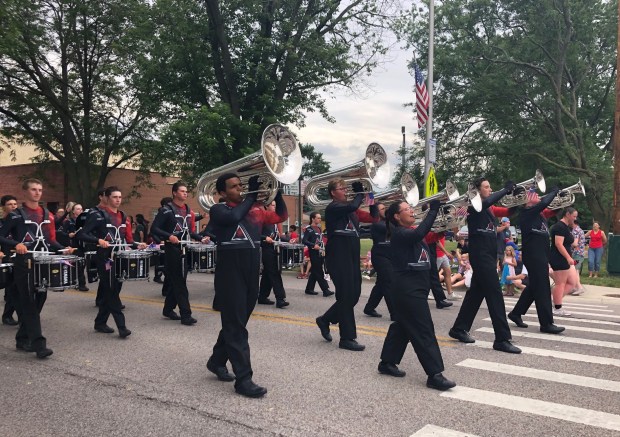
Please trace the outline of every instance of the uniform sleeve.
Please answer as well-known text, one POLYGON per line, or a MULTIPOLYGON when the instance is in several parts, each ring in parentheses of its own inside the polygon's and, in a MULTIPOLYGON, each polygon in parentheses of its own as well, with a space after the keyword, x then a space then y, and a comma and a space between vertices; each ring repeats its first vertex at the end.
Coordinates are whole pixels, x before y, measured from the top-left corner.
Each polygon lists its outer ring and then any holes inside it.
POLYGON ((510 192, 505 188, 503 188, 503 189, 491 194, 490 196, 485 199, 482 200, 482 208, 483 210, 488 208, 492 206, 492 205, 496 203, 507 194, 510 192))
POLYGON ((310 249, 314 248, 315 234, 314 230, 309 226, 303 234, 302 243, 303 244, 310 249))
POLYGON ((97 218, 98 214, 92 211, 87 217, 84 225, 81 230, 77 235, 77 238, 82 241, 89 243, 98 244, 99 239, 94 233, 96 229, 97 225, 97 218))
POLYGON ((510 208, 502 207, 491 205, 491 209, 495 217, 509 217, 511 214, 511 210, 510 208))
POLYGON ((57 242, 56 237, 56 229, 54 220, 54 216, 50 213, 48 215, 48 220, 51 222, 46 226, 48 226, 50 239, 49 244, 51 249, 55 251, 57 251, 65 248, 64 246, 57 242))
POLYGON ((190 209, 189 214, 190 214, 188 227, 190 236, 193 239, 199 241, 202 239, 202 235, 196 232, 196 227, 195 216, 193 210, 190 209))
POLYGON ((366 211, 358 209, 355 212, 360 222, 369 223, 374 223, 378 220, 378 216, 374 216, 370 213, 366 211))
POLYGON ((431 229, 437 215, 438 210, 434 209, 430 209, 426 216, 420 224, 419 226, 414 229, 403 229, 403 232, 398 236, 405 239, 409 243, 414 243, 423 240, 426 235, 428 234, 431 229))
POLYGON ((276 206, 275 212, 269 211, 266 210, 262 211, 262 218, 264 224, 275 224, 280 223, 284 221, 288 218, 288 213, 286 205, 281 193, 279 191, 275 198, 276 206))
POLYGON ((170 211, 170 209, 166 207, 161 207, 158 212, 152 223, 151 228, 151 234, 160 241, 164 241, 168 240, 172 233, 167 232, 164 228, 167 218, 166 213, 170 211))
POLYGON ((238 224, 247 214, 255 202, 257 197, 255 193, 246 195, 242 203, 232 208, 229 208, 222 204, 217 204, 212 207, 210 213, 211 218, 209 219, 217 226, 230 226, 238 224))
POLYGON ((125 221, 126 227, 126 234, 125 238, 128 244, 134 244, 133 233, 131 223, 129 219, 130 218, 126 218, 126 223, 125 221))

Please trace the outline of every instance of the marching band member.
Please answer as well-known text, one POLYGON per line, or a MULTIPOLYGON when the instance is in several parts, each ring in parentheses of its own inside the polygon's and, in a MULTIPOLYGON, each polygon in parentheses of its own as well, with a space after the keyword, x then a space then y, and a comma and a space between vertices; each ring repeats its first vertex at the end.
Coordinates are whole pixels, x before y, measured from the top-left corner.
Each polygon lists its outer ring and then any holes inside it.
POLYGON ((187 185, 179 181, 172 185, 173 200, 160 209, 153 222, 151 229, 152 235, 164 242, 166 280, 169 284, 163 310, 163 315, 172 320, 180 320, 183 325, 191 326, 198 321, 192 316, 186 279, 188 272, 182 243, 193 239, 200 242, 203 238, 196 232, 193 212, 185 202, 188 195, 187 185), (173 310, 178 306, 180 315, 173 310))
POLYGON ((352 187, 356 195, 352 201, 348 202, 346 196, 347 187, 343 179, 333 179, 328 184, 328 191, 332 201, 325 209, 327 235, 326 256, 327 269, 335 286, 336 301, 323 315, 316 318, 316 322, 324 339, 328 341, 332 340, 329 328, 329 323, 339 323, 340 335, 339 348, 355 351, 363 351, 366 347, 357 342, 354 308, 358 301, 361 293, 361 275, 359 263, 360 250, 359 225, 360 221, 371 223, 376 219, 368 213, 359 209, 364 199, 362 183, 358 182, 353 182, 352 187))
MULTIPOLYGON (((281 223, 276 224, 267 224, 263 226, 261 240, 261 256, 263 265, 263 269, 259 287, 258 303, 270 305, 274 303, 269 297, 272 287, 276 298, 276 304, 277 308, 284 308, 290 304, 286 300, 286 293, 283 285, 279 260, 279 251, 277 247, 280 241, 280 237, 282 233, 281 223)), ((276 206, 274 200, 269 206, 265 207, 266 211, 275 212, 276 206)))
MULTIPOLYGON (((19 319, 19 329, 16 335, 16 348, 29 352, 35 352, 38 358, 46 358, 54 352, 47 347, 46 339, 42 334, 40 314, 47 297, 47 290, 35 290, 34 279, 33 251, 49 250, 58 251, 65 248, 56 241, 56 232, 53 215, 45 208, 38 205, 43 193, 43 184, 38 179, 26 179, 23 183, 22 187, 25 199, 23 206, 13 211, 7 218, 0 230, 0 242, 3 246, 12 248, 16 253, 14 263, 14 285, 11 289, 12 294, 11 298, 14 303, 19 319)), ((69 248, 67 252, 72 253, 75 249, 69 248)))
POLYGON ((523 263, 528 271, 529 284, 523 291, 512 311, 508 314, 508 318, 521 328, 525 328, 529 326, 523 322, 522 317, 528 310, 532 303, 535 302, 540 326, 540 331, 555 334, 563 332, 565 328, 554 325, 549 277, 548 271, 550 247, 549 242, 549 229, 547 225, 547 219, 555 215, 555 211, 546 209, 556 196, 559 191, 557 188, 550 191, 542 200, 533 188, 527 192, 527 203, 520 213, 519 223, 521 228, 523 263))
POLYGON ((390 326, 384 344, 378 369, 380 373, 402 378, 406 373, 397 367, 405 353, 407 342, 411 343, 419 360, 428 376, 427 387, 445 391, 457 385, 443 376, 444 365, 435 334, 427 298, 430 285, 430 249, 424 241, 424 236, 430 231, 440 206, 439 200, 431 200, 429 206, 429 212, 417 228, 412 228, 415 222, 415 213, 407 202, 398 202, 390 205, 387 214, 387 237, 390 242, 389 251, 393 269, 393 285, 391 289, 391 296, 394 302, 394 321, 390 326))
MULTIPOLYGON (((15 311, 15 307, 11 297, 14 294, 9 290, 14 286, 11 282, 5 289, 4 296, 5 305, 2 315, 2 324, 10 326, 14 326, 19 323, 13 318, 13 314, 15 311)), ((17 198, 12 195, 4 195, 0 200, 0 204, 3 208, 4 214, 2 219, 0 222, 0 228, 7 219, 10 213, 15 210, 18 206, 17 198)), ((6 258, 3 262, 9 263, 8 258, 9 260, 10 251, 8 247, 2 247, 6 258)))
POLYGON ((279 223, 287 219, 288 215, 286 205, 280 191, 275 198, 276 206, 275 212, 265 210, 260 204, 256 203, 260 184, 257 176, 250 177, 248 187, 249 191, 243 200, 241 181, 235 173, 225 173, 218 177, 216 183, 216 191, 225 200, 213 206, 210 211, 210 222, 217 241, 217 265, 214 281, 222 325, 212 354, 207 363, 207 368, 223 381, 231 381, 235 379, 235 391, 243 396, 252 397, 262 397, 268 390, 254 383, 246 325, 257 301, 259 285, 259 248, 262 225, 279 223), (235 376, 230 375, 226 367, 227 360, 231 362, 235 376))
POLYGON ((310 273, 308 279, 305 289, 305 293, 311 295, 316 295, 319 293, 313 290, 317 281, 325 297, 329 297, 335 293, 329 289, 329 285, 325 279, 324 268, 324 260, 325 252, 323 240, 323 233, 321 229, 321 214, 315 211, 310 214, 310 224, 306 229, 303 235, 302 242, 308 249, 311 263, 310 273))
MULTIPOLYGON (((76 255, 84 259, 84 250, 78 243, 76 236, 78 229, 76 220, 83 211, 82 205, 75 203, 72 205, 66 205, 71 206, 70 210, 67 208, 68 215, 56 231, 60 239, 61 234, 69 246, 76 248, 76 255)), ((84 272, 85 264, 79 263, 77 267, 78 291, 89 291, 89 289, 86 285, 86 280, 84 272)))
POLYGON ((516 186, 512 181, 505 182, 505 188, 493 194, 490 184, 486 178, 480 177, 474 183, 482 199, 482 210, 478 213, 471 205, 468 209, 469 214, 467 218, 469 238, 470 261, 473 271, 471 286, 464 299, 461 308, 452 328, 449 332, 449 336, 465 343, 472 343, 476 341, 468 333, 484 298, 486 300, 495 333, 494 349, 500 351, 511 353, 522 353, 520 349, 511 344, 511 333, 506 317, 505 306, 497 273, 497 260, 496 217, 508 216, 510 212, 508 208, 492 206, 507 194, 512 192, 516 186))
POLYGON ((131 331, 127 329, 124 315, 122 311, 122 304, 119 296, 122 286, 116 275, 116 267, 113 257, 113 252, 119 249, 120 245, 128 244, 135 248, 142 249, 146 248, 146 243, 134 245, 131 224, 124 212, 119 209, 122 202, 122 193, 118 187, 112 186, 105 189, 104 194, 106 206, 92 208, 82 229, 78 234, 78 238, 87 243, 97 244, 97 249, 95 259, 97 265, 101 295, 101 301, 99 305, 99 310, 94 323, 94 329, 99 332, 112 334, 115 330, 107 325, 108 318, 111 314, 117 326, 120 338, 125 338, 130 335, 131 331))

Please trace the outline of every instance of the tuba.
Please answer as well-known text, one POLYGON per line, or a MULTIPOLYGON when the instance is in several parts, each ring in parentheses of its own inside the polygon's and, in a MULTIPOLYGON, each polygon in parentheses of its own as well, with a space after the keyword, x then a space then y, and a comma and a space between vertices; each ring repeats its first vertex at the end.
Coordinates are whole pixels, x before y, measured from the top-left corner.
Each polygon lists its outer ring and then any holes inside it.
POLYGON ((343 179, 349 190, 348 197, 353 198, 357 193, 353 193, 351 189, 352 182, 361 182, 364 188, 363 193, 373 193, 373 185, 382 188, 386 187, 390 181, 391 171, 387 155, 383 148, 377 143, 372 142, 367 148, 365 156, 362 160, 343 168, 325 173, 311 178, 307 183, 304 195, 309 205, 313 208, 324 208, 332 201, 329 193, 327 189, 329 182, 334 179, 343 179))
POLYGON ((226 173, 236 173, 244 186, 252 176, 258 175, 262 186, 258 191, 259 195, 258 199, 266 204, 271 203, 281 186, 295 182, 300 178, 303 163, 300 149, 294 136, 287 128, 279 124, 271 124, 264 130, 261 142, 261 150, 203 174, 197 183, 198 201, 202 208, 207 211, 218 201, 219 195, 216 189, 216 182, 218 177, 226 173))
POLYGON ((553 210, 564 208, 572 205, 575 201, 575 194, 581 193, 586 196, 585 188, 580 179, 577 184, 571 186, 560 190, 551 202, 547 208, 553 210))
POLYGON ((388 203, 399 201, 404 201, 408 203, 412 206, 416 206, 419 201, 419 191, 414 179, 407 173, 403 173, 400 182, 400 187, 395 187, 393 188, 375 195, 374 199, 381 202, 388 203))
POLYGON ((527 203, 527 198, 526 193, 529 189, 537 187, 543 194, 546 190, 546 184, 542 172, 537 169, 533 178, 529 180, 519 183, 513 191, 513 192, 504 196, 499 202, 499 204, 505 207, 510 208, 522 205, 527 203))

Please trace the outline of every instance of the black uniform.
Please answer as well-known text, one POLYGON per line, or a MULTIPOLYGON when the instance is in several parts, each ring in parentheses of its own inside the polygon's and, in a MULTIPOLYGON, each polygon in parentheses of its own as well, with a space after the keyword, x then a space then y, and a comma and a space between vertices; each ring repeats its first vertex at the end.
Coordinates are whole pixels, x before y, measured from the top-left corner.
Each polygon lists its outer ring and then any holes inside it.
POLYGON ((556 190, 543 197, 539 203, 529 208, 523 208, 520 213, 519 222, 522 234, 522 251, 523 263, 527 269, 529 284, 522 292, 517 303, 511 313, 520 316, 525 314, 533 302, 535 302, 540 326, 547 326, 554 323, 552 310, 551 295, 548 266, 549 260, 549 232, 546 219, 543 214, 543 210, 548 206, 557 194, 556 190))
POLYGON ((273 224, 283 222, 288 216, 286 206, 280 192, 276 197, 276 212, 266 211, 260 204, 256 204, 256 193, 250 193, 241 204, 219 203, 213 206, 210 211, 210 222, 217 241, 217 265, 214 284, 221 316, 222 327, 209 362, 216 367, 225 366, 227 361, 231 362, 236 379, 235 387, 253 377, 246 325, 257 301, 259 285, 259 250, 261 231, 264 224, 273 224))
POLYGON ((364 309, 365 314, 375 310, 384 296, 389 313, 392 317, 393 311, 393 305, 391 299, 390 292, 392 284, 393 269, 390 259, 390 244, 386 239, 386 221, 383 219, 378 222, 371 225, 370 232, 373 243, 371 254, 372 264, 377 274, 376 282, 372 290, 364 309))
MULTIPOLYGON (((47 290, 34 290, 34 265, 33 254, 30 252, 22 255, 16 254, 13 261, 14 281, 14 287, 10 288, 10 299, 13 303, 19 318, 19 329, 16 335, 16 344, 18 348, 25 348, 30 347, 36 352, 46 349, 46 339, 42 334, 40 314, 47 297, 47 290)), ((56 251, 64 248, 55 240, 55 232, 54 217, 45 208, 39 207, 34 210, 24 206, 9 214, 0 230, 0 244, 11 249, 21 243, 25 245, 29 251, 38 250, 46 250, 37 237, 42 237, 49 250, 56 251), (40 224, 41 234, 37 233, 40 224)))
POLYGON ((319 286, 324 294, 330 295, 329 285, 325 279, 324 266, 324 248, 322 252, 321 247, 323 247, 323 234, 320 228, 313 226, 308 226, 303 235, 302 242, 309 250, 309 254, 311 265, 311 271, 305 288, 305 292, 310 294, 314 291, 315 285, 318 281, 319 286), (315 245, 319 245, 319 249, 315 249, 315 245))
MULTIPOLYGON (((98 314, 95 319, 95 327, 105 326, 111 314, 120 332, 126 328, 125 318, 122 310, 122 304, 119 296, 123 284, 117 279, 114 258, 114 254, 119 247, 111 247, 107 248, 97 247, 95 258, 99 277, 99 286, 98 295, 101 291, 98 314)), ((78 238, 86 243, 97 244, 99 239, 112 243, 119 244, 127 242, 134 247, 131 225, 122 211, 114 213, 107 208, 100 208, 96 207, 90 209, 85 225, 78 234, 78 238)))
MULTIPOLYGON (((433 238, 429 244, 427 239, 427 243, 429 247, 430 267, 430 289, 437 304, 441 302, 446 300, 447 297, 441 284, 439 276, 439 272, 437 266, 437 249, 436 238, 433 238)), ((451 279, 450 278, 446 278, 446 281, 451 279)))
POLYGON ((165 271, 166 275, 163 289, 167 289, 163 312, 165 316, 171 314, 178 304, 181 320, 191 320, 191 309, 189 301, 189 295, 186 280, 188 268, 185 258, 185 249, 184 245, 171 243, 167 240, 174 235, 180 240, 188 241, 190 237, 195 240, 200 241, 202 237, 195 231, 194 214, 186 204, 181 207, 172 202, 160 209, 152 224, 151 231, 152 235, 164 242, 165 260, 165 271))
MULTIPOLYGON (((2 321, 9 320, 10 325, 15 323, 10 321, 9 319, 13 319, 13 313, 15 312, 15 308, 14 304, 12 300, 13 292, 11 292, 11 288, 14 287, 14 283, 9 283, 6 287, 4 291, 4 299, 5 303, 4 308, 2 315, 2 321)), ((4 244, 0 246, 0 250, 5 254, 5 258, 1 261, 4 263, 11 263, 10 254, 10 247, 4 244)), ((3 223, 8 218, 8 214, 5 218, 0 221, 0 227, 2 227, 3 223)))
MULTIPOLYGON (((59 243, 65 246, 73 247, 78 249, 73 253, 83 259, 84 257, 84 249, 78 242, 76 237, 71 238, 68 234, 75 233, 79 229, 75 219, 69 216, 62 223, 57 230, 57 238, 59 243)), ((78 285, 81 289, 86 287, 86 280, 84 272, 85 264, 84 262, 80 261, 77 266, 77 273, 78 285)))
POLYGON ((393 311, 392 315, 395 321, 390 325, 384 344, 381 356, 382 361, 393 364, 399 364, 405 352, 407 343, 411 342, 415 352, 426 374, 430 376, 443 372, 444 366, 440 350, 435 336, 434 327, 427 299, 430 282, 430 271, 431 263, 430 250, 423 237, 429 232, 436 217, 439 205, 438 201, 417 228, 391 227, 392 231, 390 249, 390 257, 393 268, 393 284, 391 290, 391 296, 393 300, 393 311))
POLYGON ((470 288, 463 300, 461 308, 453 326, 454 331, 469 331, 482 302, 485 298, 492 322, 497 343, 511 340, 511 333, 507 321, 504 302, 497 272, 497 254, 496 215, 507 216, 509 213, 509 209, 491 206, 511 191, 505 188, 482 200, 482 210, 478 213, 471 205, 468 209, 469 214, 467 218, 470 260, 473 272, 470 288))
POLYGON ((285 301, 286 295, 282 280, 280 263, 279 258, 279 252, 275 244, 271 243, 267 243, 266 238, 270 237, 277 243, 280 234, 277 223, 263 226, 261 234, 261 256, 263 267, 262 275, 260 281, 258 300, 267 300, 272 288, 275 296, 278 301, 285 301))
POLYGON ((322 319, 332 324, 339 323, 340 336, 341 340, 355 340, 357 336, 354 312, 354 308, 358 301, 361 293, 360 249, 359 226, 359 219, 369 222, 375 221, 367 212, 358 210, 364 199, 364 194, 357 194, 351 202, 338 202, 334 200, 326 207, 325 214, 326 231, 328 240, 326 247, 326 259, 327 269, 334 284, 336 301, 323 315, 322 319))

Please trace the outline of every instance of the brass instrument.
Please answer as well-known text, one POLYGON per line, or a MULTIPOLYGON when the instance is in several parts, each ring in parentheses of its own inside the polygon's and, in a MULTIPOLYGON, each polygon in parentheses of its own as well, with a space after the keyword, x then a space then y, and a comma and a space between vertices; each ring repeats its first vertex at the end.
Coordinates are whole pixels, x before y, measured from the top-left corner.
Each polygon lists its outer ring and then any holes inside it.
POLYGON ((279 188, 283 185, 296 182, 300 178, 303 162, 300 149, 294 136, 286 127, 279 124, 271 124, 264 130, 261 141, 261 150, 203 174, 197 183, 198 201, 202 208, 207 211, 216 203, 220 196, 215 187, 217 178, 222 174, 231 172, 237 174, 244 186, 252 176, 258 175, 261 185, 258 191, 260 201, 269 204, 275 197, 279 188))
POLYGON ((399 187, 395 187, 375 195, 374 199, 381 202, 388 203, 399 201, 404 201, 412 206, 416 206, 419 201, 419 191, 414 179, 407 173, 402 174, 399 187))
POLYGON ((577 181, 579 182, 571 186, 563 189, 559 191, 552 201, 548 207, 549 209, 554 210, 564 208, 572 205, 575 201, 575 194, 581 193, 586 196, 585 188, 580 180, 577 181))
POLYGON ((527 198, 526 193, 529 189, 537 187, 543 194, 546 190, 546 186, 544 177, 541 171, 537 169, 534 177, 526 181, 519 183, 513 191, 513 192, 504 196, 499 202, 499 204, 505 207, 510 208, 522 205, 527 203, 527 198))
POLYGON ((480 194, 472 183, 468 183, 468 188, 466 193, 455 199, 448 202, 441 207, 432 228, 432 232, 441 232, 449 229, 463 227, 466 223, 468 206, 472 206, 478 212, 482 210, 482 200, 480 194))
POLYGON ((369 193, 373 192, 373 185, 379 188, 384 188, 389 184, 391 176, 391 170, 387 155, 383 148, 377 143, 372 142, 366 149, 365 157, 360 161, 346 167, 325 173, 311 178, 308 182, 304 194, 309 205, 313 208, 321 209, 327 206, 332 200, 327 190, 328 183, 334 179, 343 179, 349 189, 348 198, 352 198, 359 193, 353 193, 351 185, 355 182, 360 182, 363 186, 363 193, 369 193))
POLYGON ((436 194, 425 198, 419 201, 417 205, 414 209, 414 214, 416 215, 416 219, 421 220, 426 216, 427 207, 430 202, 434 200, 438 200, 441 202, 446 202, 456 200, 459 196, 459 192, 457 188, 452 181, 448 180, 444 189, 436 194))

